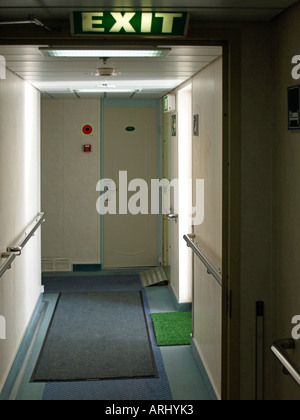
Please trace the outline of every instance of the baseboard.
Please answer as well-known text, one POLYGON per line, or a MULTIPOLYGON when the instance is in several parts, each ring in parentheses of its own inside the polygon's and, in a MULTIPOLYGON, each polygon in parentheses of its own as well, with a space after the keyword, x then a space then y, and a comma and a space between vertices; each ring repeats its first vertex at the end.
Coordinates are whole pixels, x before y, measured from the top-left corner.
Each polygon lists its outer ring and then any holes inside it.
POLYGON ((219 400, 218 396, 217 396, 213 386, 208 375, 199 353, 196 345, 193 338, 191 340, 191 348, 193 356, 197 364, 197 365, 201 372, 201 374, 204 380, 211 397, 211 400, 217 401, 219 400))
POLYGON ((172 285, 170 286, 171 294, 172 298, 177 310, 177 311, 182 312, 192 311, 192 303, 178 303, 178 300, 172 287, 172 285))
POLYGON ((100 264, 73 264, 73 272, 94 272, 101 271, 102 269, 102 265, 100 264))
POLYGON ((39 326, 41 320, 44 314, 44 308, 43 295, 41 294, 39 298, 30 321, 27 328, 10 370, 0 394, 0 401, 6 401, 11 399, 11 395, 15 385, 18 376, 23 364, 25 357, 28 352, 33 340, 35 334, 39 326))
POLYGON ((60 278, 71 277, 69 278, 76 277, 88 276, 90 277, 95 276, 95 277, 123 275, 137 275, 141 272, 150 268, 140 267, 142 268, 115 268, 109 269, 101 268, 101 270, 93 271, 82 271, 60 272, 42 272, 42 278, 60 278))

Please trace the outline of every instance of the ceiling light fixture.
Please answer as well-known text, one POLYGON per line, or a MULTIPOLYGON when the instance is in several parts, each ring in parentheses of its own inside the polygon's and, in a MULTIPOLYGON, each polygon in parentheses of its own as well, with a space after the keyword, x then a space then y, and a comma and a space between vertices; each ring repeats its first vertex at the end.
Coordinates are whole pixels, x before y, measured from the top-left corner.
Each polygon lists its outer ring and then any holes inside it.
POLYGON ((117 76, 117 73, 115 72, 115 68, 108 68, 104 67, 106 68, 98 68, 97 71, 96 76, 107 77, 117 76))
POLYGON ((171 48, 145 49, 102 49, 80 48, 50 48, 40 47, 39 50, 43 56, 48 57, 75 58, 101 58, 105 57, 122 58, 132 58, 136 57, 141 58, 154 58, 165 57, 171 52, 171 48))
POLYGON ((101 87, 103 88, 91 89, 72 89, 71 91, 75 93, 106 93, 110 92, 115 93, 131 93, 135 91, 141 91, 141 89, 137 90, 138 89, 132 90, 134 89, 122 89, 118 88, 114 89, 115 88, 101 87))

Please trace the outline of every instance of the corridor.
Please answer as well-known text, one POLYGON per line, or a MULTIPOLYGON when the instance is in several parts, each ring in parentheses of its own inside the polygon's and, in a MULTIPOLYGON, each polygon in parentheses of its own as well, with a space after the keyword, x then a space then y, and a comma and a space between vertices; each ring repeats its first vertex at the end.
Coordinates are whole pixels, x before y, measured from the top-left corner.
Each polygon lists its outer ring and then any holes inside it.
POLYGON ((114 3, 104 0, 88 4, 80 0, 0 0, 0 400, 184 400, 300 400, 300 361, 298 323, 300 309, 298 216, 300 209, 299 145, 300 111, 299 68, 300 57, 299 30, 300 2, 295 0, 254 1, 212 0, 188 0, 183 6, 179 0, 114 3), (160 345, 159 327, 164 335, 176 335, 177 342, 160 345), (175 321, 164 324, 166 312, 175 321), (186 334, 183 344, 178 338, 184 330, 186 334))

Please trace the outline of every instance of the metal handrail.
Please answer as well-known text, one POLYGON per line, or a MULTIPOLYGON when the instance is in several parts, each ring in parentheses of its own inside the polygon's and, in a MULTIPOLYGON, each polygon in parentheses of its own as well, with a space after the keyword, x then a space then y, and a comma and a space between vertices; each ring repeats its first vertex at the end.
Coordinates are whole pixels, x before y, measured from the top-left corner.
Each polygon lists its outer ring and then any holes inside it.
POLYGON ((293 361, 291 359, 286 350, 292 350, 296 348, 296 344, 294 339, 282 339, 275 342, 271 348, 272 351, 281 363, 288 374, 292 376, 296 383, 300 386, 300 367, 293 361))
POLYGON ((212 265, 199 249, 197 247, 193 241, 186 235, 182 238, 186 241, 188 247, 190 247, 205 266, 207 268, 208 274, 212 275, 218 283, 221 287, 222 285, 222 279, 220 275, 215 269, 212 265))
POLYGON ((11 265, 13 261, 14 261, 16 257, 21 255, 22 251, 28 242, 34 235, 37 230, 41 225, 41 224, 45 222, 45 213, 38 213, 37 217, 35 219, 36 223, 32 230, 31 230, 29 234, 28 235, 25 231, 25 238, 19 245, 10 247, 7 248, 7 252, 2 253, 1 257, 6 259, 6 261, 0 268, 0 278, 4 275, 7 270, 11 268, 11 265))

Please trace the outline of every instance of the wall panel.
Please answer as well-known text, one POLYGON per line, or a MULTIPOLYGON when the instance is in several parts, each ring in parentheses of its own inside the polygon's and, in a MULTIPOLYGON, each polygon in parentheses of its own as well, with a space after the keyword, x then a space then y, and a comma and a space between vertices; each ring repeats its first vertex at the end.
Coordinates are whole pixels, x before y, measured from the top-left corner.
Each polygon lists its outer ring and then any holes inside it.
POLYGON ((96 210, 96 204, 99 194, 96 190, 96 185, 100 178, 100 100, 42 100, 42 201, 43 207, 47 213, 48 221, 42 236, 42 252, 44 258, 68 258, 72 263, 85 264, 100 264, 100 216, 96 210), (91 136, 86 136, 82 133, 82 129, 85 124, 92 124, 93 132, 91 136), (83 144, 92 144, 92 153, 83 153, 83 144))
MULTIPOLYGON (((23 239, 23 235, 26 229, 31 225, 40 209, 40 93, 30 85, 7 70, 6 80, 0 80, 0 223, 0 253, 4 252, 8 246, 16 245, 23 239)), ((16 259, 11 268, 0 280, 0 315, 6 318, 6 340, 0 340, 0 392, 2 388, 38 300, 40 296, 41 274, 40 230, 29 242, 21 255, 16 259)), ((4 260, 0 259, 1 264, 4 260)))

